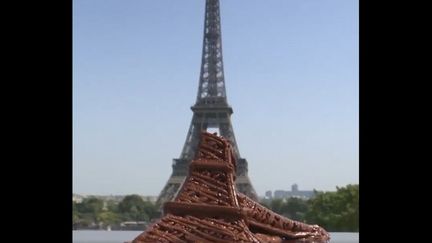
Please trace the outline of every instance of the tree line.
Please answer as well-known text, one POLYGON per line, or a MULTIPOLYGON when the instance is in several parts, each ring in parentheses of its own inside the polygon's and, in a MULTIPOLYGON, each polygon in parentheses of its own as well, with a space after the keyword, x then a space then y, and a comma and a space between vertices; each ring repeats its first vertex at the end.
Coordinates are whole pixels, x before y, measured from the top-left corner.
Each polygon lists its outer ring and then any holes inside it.
MULTIPOLYGON (((328 231, 333 232, 359 232, 359 184, 342 187, 337 187, 336 192, 314 192, 317 194, 312 199, 306 200, 298 198, 278 199, 263 199, 260 203, 275 212, 291 219, 309 224, 317 224, 323 227, 328 231)), ((109 225, 114 226, 126 221, 139 221, 150 222, 160 217, 160 213, 157 206, 152 202, 143 200, 141 196, 137 195, 127 195, 120 202, 108 201, 93 197, 84 199, 81 203, 73 202, 73 225, 82 228, 88 227, 94 225, 105 226, 109 225)))
POLYGON ((120 225, 121 222, 130 221, 141 221, 148 222, 159 217, 158 207, 153 203, 149 201, 144 201, 140 195, 126 195, 118 204, 114 201, 105 201, 95 197, 85 198, 81 203, 73 202, 73 228, 84 228, 97 225, 102 227, 109 226, 120 225))
POLYGON ((351 184, 344 187, 338 187, 335 192, 315 192, 316 196, 311 199, 305 200, 298 198, 289 198, 285 200, 280 199, 264 200, 261 203, 275 212, 291 219, 309 224, 317 224, 331 232, 359 232, 359 184, 351 185, 351 184))

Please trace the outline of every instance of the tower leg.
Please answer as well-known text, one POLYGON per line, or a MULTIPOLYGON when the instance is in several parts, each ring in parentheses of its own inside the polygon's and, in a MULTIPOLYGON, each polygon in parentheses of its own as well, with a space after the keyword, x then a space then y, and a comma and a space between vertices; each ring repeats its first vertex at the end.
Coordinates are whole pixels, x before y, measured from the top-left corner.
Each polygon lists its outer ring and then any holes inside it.
POLYGON ((166 202, 173 200, 184 181, 186 177, 187 176, 171 176, 161 192, 156 202, 156 206, 160 207, 166 202))

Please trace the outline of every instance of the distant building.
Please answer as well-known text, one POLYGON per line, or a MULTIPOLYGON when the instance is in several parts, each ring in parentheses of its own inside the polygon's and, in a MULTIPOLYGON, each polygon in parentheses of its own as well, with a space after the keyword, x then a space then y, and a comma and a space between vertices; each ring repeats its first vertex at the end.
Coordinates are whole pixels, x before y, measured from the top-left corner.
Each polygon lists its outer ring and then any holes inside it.
MULTIPOLYGON (((274 193, 273 198, 278 199, 282 199, 291 198, 296 197, 294 198, 308 199, 312 198, 315 196, 315 192, 313 190, 311 191, 304 191, 298 190, 298 186, 297 184, 293 184, 291 187, 291 191, 279 190, 275 190, 274 193)), ((266 197, 267 197, 268 192, 271 197, 271 191, 267 191, 266 193, 266 197)))
POLYGON ((272 191, 270 190, 268 191, 266 191, 265 194, 265 198, 268 199, 272 199, 273 195, 272 197, 272 191))

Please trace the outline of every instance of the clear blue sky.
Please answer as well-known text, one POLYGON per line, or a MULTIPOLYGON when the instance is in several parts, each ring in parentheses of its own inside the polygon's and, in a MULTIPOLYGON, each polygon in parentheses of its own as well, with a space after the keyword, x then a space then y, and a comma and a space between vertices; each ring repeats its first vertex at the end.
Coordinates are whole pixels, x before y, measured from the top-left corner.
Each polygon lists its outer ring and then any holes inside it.
MULTIPOLYGON (((288 189, 296 182, 301 190, 335 190, 335 187, 358 182, 359 145, 358 124, 359 115, 358 74, 358 0, 221 0, 222 33, 225 77, 229 105, 233 107, 232 123, 241 155, 249 161, 249 176, 258 194, 263 195, 266 190, 288 189)), ((200 68, 205 0, 73 0, 73 192, 84 194, 133 194, 158 195, 172 172, 172 159, 180 156, 192 116, 191 105, 195 103, 200 68)))

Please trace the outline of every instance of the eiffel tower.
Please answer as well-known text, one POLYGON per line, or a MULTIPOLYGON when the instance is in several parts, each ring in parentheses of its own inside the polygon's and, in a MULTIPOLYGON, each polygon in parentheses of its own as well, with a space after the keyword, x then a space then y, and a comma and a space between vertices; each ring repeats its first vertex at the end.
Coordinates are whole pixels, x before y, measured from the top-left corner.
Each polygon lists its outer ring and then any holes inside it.
POLYGON ((202 130, 214 129, 218 130, 220 135, 231 141, 237 163, 237 175, 236 184, 237 190, 255 200, 257 200, 257 195, 252 185, 248 176, 248 164, 246 160, 240 156, 239 150, 235 138, 230 117, 233 112, 227 101, 223 65, 221 34, 220 13, 219 0, 206 0, 205 12, 204 35, 201 69, 200 75, 198 92, 196 102, 191 108, 193 112, 193 116, 183 149, 179 158, 173 160, 173 172, 165 186, 161 192, 157 200, 157 204, 160 205, 167 201, 171 201, 176 195, 187 175, 190 162, 194 159, 202 130))

